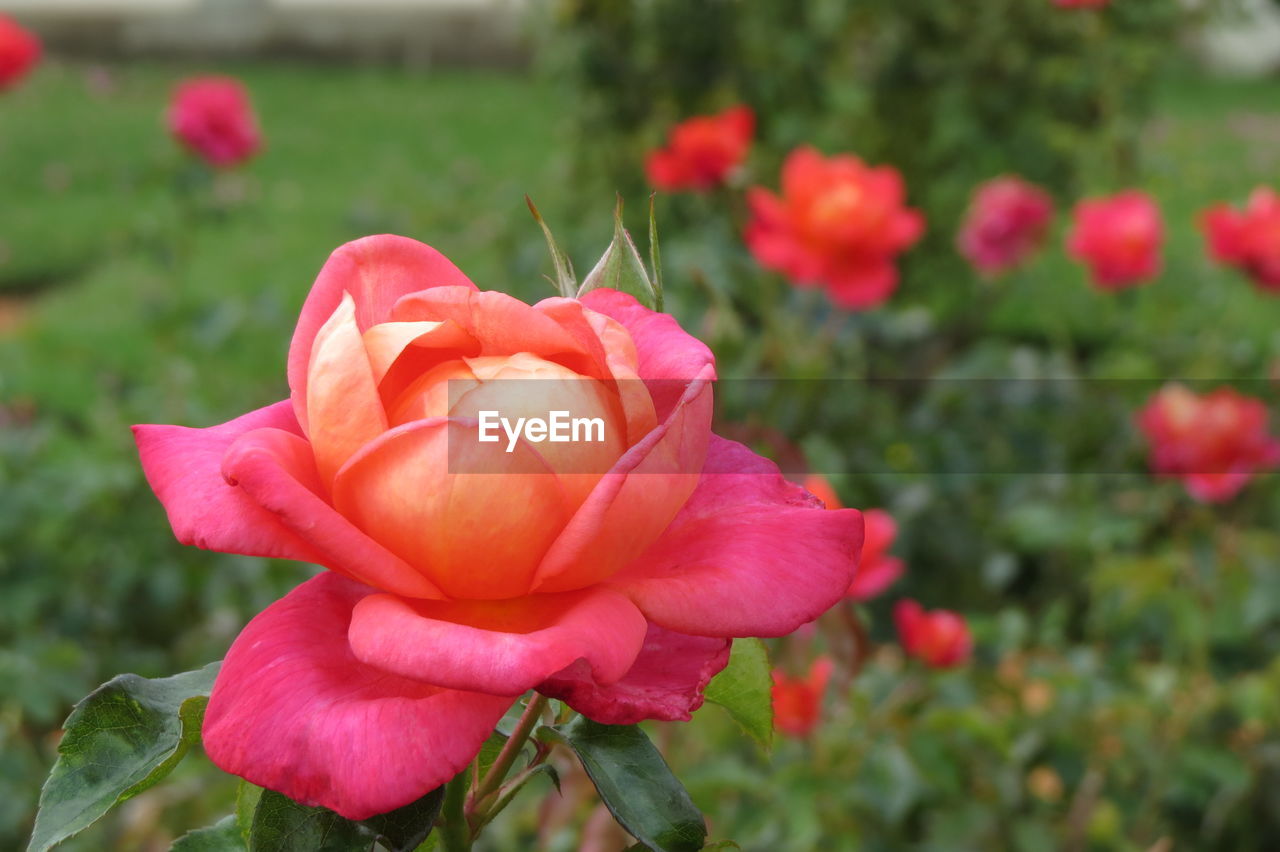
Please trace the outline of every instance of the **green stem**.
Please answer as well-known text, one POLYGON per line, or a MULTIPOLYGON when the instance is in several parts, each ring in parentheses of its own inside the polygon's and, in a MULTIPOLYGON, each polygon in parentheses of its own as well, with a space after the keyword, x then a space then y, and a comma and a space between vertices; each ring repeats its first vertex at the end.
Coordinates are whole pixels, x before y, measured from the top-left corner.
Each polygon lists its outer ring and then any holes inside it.
POLYGON ((442 820, 439 826, 439 834, 444 852, 470 852, 473 838, 465 814, 465 808, 472 770, 467 768, 447 784, 441 816, 442 820))
POLYGON ((487 773, 480 782, 471 801, 477 805, 498 789, 518 757, 524 745, 546 708, 549 699, 536 692, 526 707, 515 728, 487 773))

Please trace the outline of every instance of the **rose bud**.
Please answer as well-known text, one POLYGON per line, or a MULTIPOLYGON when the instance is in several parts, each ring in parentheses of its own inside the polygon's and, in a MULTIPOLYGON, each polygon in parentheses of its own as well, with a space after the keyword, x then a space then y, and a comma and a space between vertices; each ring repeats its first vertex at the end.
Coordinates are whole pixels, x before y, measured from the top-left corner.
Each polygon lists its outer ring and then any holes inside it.
POLYGON ((1258 187, 1253 191, 1244 209, 1238 211, 1225 204, 1215 204, 1203 212, 1200 223, 1212 257, 1225 265, 1237 268, 1250 277, 1261 290, 1280 294, 1280 196, 1267 187, 1258 187))
POLYGON ((962 616, 949 610, 938 610, 926 611, 915 600, 903 599, 894 606, 894 618, 902 646, 908 655, 915 657, 931 668, 948 668, 960 665, 968 661, 972 650, 972 640, 966 623, 962 616))
POLYGON ((755 123, 754 112, 747 106, 736 106, 715 115, 694 117, 681 122, 671 130, 666 147, 651 152, 646 162, 646 171, 650 184, 660 190, 676 192, 683 191, 705 192, 727 183, 744 162, 751 144, 755 123))
POLYGON ((434 248, 400 237, 377 235, 342 246, 326 262, 302 308, 286 361, 290 398, 207 429, 146 425, 134 427, 145 473, 180 541, 213 550, 304 561, 327 568, 255 617, 230 647, 213 688, 202 729, 205 751, 220 768, 301 802, 360 820, 414 801, 466 768, 516 698, 533 688, 606 725, 689 718, 711 677, 726 665, 732 637, 787 635, 840 601, 850 584, 862 538, 862 517, 854 510, 831 511, 747 447, 711 434, 714 361, 708 348, 667 317, 610 288, 529 305, 498 291, 481 291, 434 248), (602 420, 601 440, 553 443, 532 434, 511 443, 479 441, 484 411, 522 417, 540 405, 602 420))
POLYGON ((815 660, 805 676, 793 678, 778 669, 773 670, 772 700, 775 729, 787 735, 795 737, 806 737, 811 734, 820 718, 822 702, 834 664, 830 658, 823 656, 815 660))
POLYGON ((1073 227, 1067 238, 1067 251, 1075 259, 1088 265, 1094 285, 1103 290, 1117 290, 1139 285, 1155 277, 1160 272, 1163 228, 1160 212, 1152 199, 1141 191, 1129 190, 1110 197, 1082 201, 1075 207, 1073 227))
POLYGON ((248 94, 243 85, 233 78, 212 76, 193 78, 185 81, 177 88, 170 105, 167 119, 170 133, 187 149, 215 167, 224 168, 239 165, 257 153, 261 146, 261 136, 248 94))
POLYGON ((10 17, 0 14, 0 91, 11 88, 27 75, 40 59, 42 47, 36 36, 22 27, 10 17))
POLYGON ((1234 497, 1256 473, 1273 469, 1280 461, 1280 443, 1269 434, 1267 409, 1261 401, 1243 395, 1230 388, 1220 388, 1202 396, 1181 385, 1171 384, 1161 389, 1137 416, 1138 425, 1150 444, 1150 465, 1157 474, 1180 478, 1191 497, 1204 502, 1221 502, 1234 497))
POLYGON ((1007 272, 1027 260, 1043 243, 1053 214, 1053 201, 1044 190, 1017 177, 1005 176, 983 183, 975 192, 957 238, 958 251, 982 274, 992 276, 1007 272))
POLYGON ((898 285, 895 257, 919 239, 925 229, 922 214, 904 206, 904 188, 900 174, 890 166, 868 167, 852 154, 825 158, 812 147, 800 147, 790 154, 783 165, 781 195, 757 186, 750 189, 747 197, 752 215, 744 236, 748 247, 762 267, 779 272, 799 287, 823 286, 836 306, 852 309, 872 308, 886 301, 898 285))

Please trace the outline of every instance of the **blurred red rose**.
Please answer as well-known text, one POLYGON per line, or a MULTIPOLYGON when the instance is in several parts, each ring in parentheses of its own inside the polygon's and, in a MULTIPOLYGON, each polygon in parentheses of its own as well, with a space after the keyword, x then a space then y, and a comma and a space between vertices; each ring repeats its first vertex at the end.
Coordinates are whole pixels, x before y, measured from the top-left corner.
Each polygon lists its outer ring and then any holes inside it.
POLYGON ((0 90, 8 89, 21 80, 33 67, 38 61, 42 52, 41 42, 34 35, 8 16, 0 15, 0 90))
POLYGON ((1269 434, 1267 410, 1261 401, 1241 394, 1231 388, 1220 388, 1202 396, 1181 385, 1173 384, 1162 388, 1138 415, 1138 425, 1151 445, 1150 464, 1157 473, 1181 478, 1189 494, 1201 501, 1218 502, 1230 499, 1258 472, 1274 468, 1280 461, 1280 443, 1269 434))
POLYGON ((815 660, 804 677, 792 678, 776 668, 773 672, 772 698, 775 729, 789 736, 804 737, 810 734, 819 720, 822 701, 833 667, 833 661, 825 655, 815 660))
POLYGON ((261 136, 248 94, 243 85, 234 78, 212 76, 188 79, 179 86, 172 100, 168 115, 168 125, 171 132, 180 143, 215 167, 228 167, 238 165, 253 156, 260 148, 261 136))
POLYGON ((1160 272, 1163 229, 1160 211, 1148 194, 1137 190, 1128 190, 1109 197, 1081 201, 1075 208, 1073 227, 1067 238, 1067 250, 1072 257, 1088 265, 1094 282, 1102 290, 1116 290, 1138 285, 1156 276, 1160 272))
POLYGON ((646 165, 648 179, 655 188, 667 191, 706 191, 726 183, 734 171, 742 165, 750 147, 755 125, 754 112, 747 106, 736 106, 715 115, 692 117, 676 125, 670 133, 667 146, 650 153, 646 165))
POLYGON ((1005 272, 1026 260, 1042 243, 1053 215, 1053 201, 1044 190, 1015 176, 1002 176, 986 182, 977 188, 957 237, 957 245, 960 252, 980 272, 987 275, 996 275, 1005 272))
POLYGON ((1280 293, 1280 197, 1268 187, 1258 187, 1253 191, 1244 210, 1236 210, 1224 203, 1216 204, 1204 211, 1201 217, 1201 224, 1211 255, 1224 264, 1238 268, 1250 276, 1261 289, 1280 293))
MULTIPOLYGON (((897 524, 889 513, 881 509, 863 510, 864 535, 860 561, 847 595, 850 599, 860 602, 877 597, 901 577, 904 571, 904 564, 902 560, 887 554, 897 535, 897 524)), ((826 478, 818 474, 810 474, 803 483, 806 490, 823 501, 828 509, 840 509, 845 507, 826 478)))
POLYGON ((906 652, 932 668, 949 668, 967 662, 972 650, 972 641, 967 625, 962 616, 949 610, 938 610, 926 611, 915 600, 905 599, 897 603, 894 610, 894 618, 901 642, 906 652))
POLYGON ((833 303, 854 310, 874 307, 886 301, 897 286, 896 256, 919 239, 925 227, 921 213, 904 206, 904 182, 896 169, 886 166, 870 168, 854 155, 823 156, 810 146, 794 150, 783 165, 781 196, 760 187, 750 188, 747 196, 752 216, 745 233, 746 244, 762 266, 786 275, 796 286, 825 286, 833 303))

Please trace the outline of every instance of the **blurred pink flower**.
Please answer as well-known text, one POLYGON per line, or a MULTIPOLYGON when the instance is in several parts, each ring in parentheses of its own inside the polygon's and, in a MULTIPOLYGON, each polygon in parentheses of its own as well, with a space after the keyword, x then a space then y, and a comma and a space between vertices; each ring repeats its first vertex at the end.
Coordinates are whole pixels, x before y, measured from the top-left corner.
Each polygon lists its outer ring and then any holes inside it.
POLYGON ((647 159, 646 170, 651 186, 664 191, 706 191, 725 183, 744 162, 750 147, 755 125, 755 115, 748 106, 735 106, 716 115, 691 117, 672 128, 666 147, 653 151, 647 159))
POLYGON ((180 143, 215 167, 228 167, 238 165, 253 156, 261 147, 261 136, 247 92, 241 83, 233 78, 212 76, 194 78, 184 81, 175 92, 168 114, 168 125, 171 132, 180 143))
POLYGON ((35 35, 22 27, 10 17, 0 14, 0 91, 10 88, 26 76, 39 60, 42 52, 42 45, 35 35))
POLYGON ((1075 207, 1073 227, 1067 238, 1067 251, 1073 258, 1088 265, 1095 285, 1102 290, 1117 290, 1139 285, 1156 276, 1161 268, 1161 247, 1163 239, 1163 226, 1159 209, 1149 195, 1139 190, 1128 190, 1112 196, 1082 201, 1075 207))
POLYGON ((1200 222, 1211 256, 1226 265, 1236 267, 1251 277, 1260 289, 1271 292, 1280 292, 1280 197, 1268 187, 1260 186, 1252 192, 1244 209, 1236 210, 1224 203, 1215 204, 1202 213, 1200 222))
POLYGON ((990 276, 1003 273, 1025 261, 1042 243, 1053 215, 1053 201, 1044 190, 1015 176, 1002 176, 986 182, 977 188, 957 237, 958 250, 982 273, 990 276))
POLYGON ((1280 462, 1280 443, 1269 434, 1267 410, 1261 401, 1241 394, 1229 387, 1220 388, 1202 396, 1181 385, 1171 384, 1161 389, 1138 414, 1137 422, 1150 444, 1150 464, 1157 473, 1181 478, 1190 496, 1205 502, 1221 502, 1234 497, 1256 473, 1276 467, 1280 462))
POLYGON ((810 146, 794 149, 783 165, 781 195, 757 186, 747 190, 751 217, 744 236, 748 247, 760 265, 783 274, 799 287, 824 286, 835 305, 851 309, 873 308, 886 301, 898 285, 895 257, 917 241, 924 231, 924 219, 918 211, 905 206, 905 190, 900 173, 890 166, 869 167, 853 154, 825 157, 810 146))
POLYGON ((901 642, 906 652, 932 668, 945 668, 954 667, 967 662, 972 651, 972 640, 967 624, 961 615, 948 610, 925 611, 915 600, 903 599, 895 605, 894 618, 901 642))

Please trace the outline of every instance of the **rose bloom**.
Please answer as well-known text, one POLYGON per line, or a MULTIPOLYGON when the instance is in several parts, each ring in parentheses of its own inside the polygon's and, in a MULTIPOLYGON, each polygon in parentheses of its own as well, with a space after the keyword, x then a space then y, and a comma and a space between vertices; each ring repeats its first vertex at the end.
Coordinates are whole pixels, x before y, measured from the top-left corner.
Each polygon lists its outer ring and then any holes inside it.
POLYGON ((980 272, 986 275, 996 275, 1006 272, 1025 261, 1043 242, 1053 215, 1053 201, 1044 190, 1017 177, 1003 176, 982 184, 975 192, 957 238, 958 251, 980 272))
POLYGON ((822 701, 834 665, 830 658, 823 656, 814 661, 806 675, 802 677, 791 677, 776 668, 773 672, 772 702, 775 729, 789 736, 806 737, 812 732, 820 718, 822 701))
POLYGON ((261 147, 261 137, 257 122, 247 91, 239 81, 231 77, 210 76, 188 79, 178 86, 171 102, 167 118, 169 130, 182 145, 215 167, 230 167, 250 159, 261 147))
POLYGON ((1094 283, 1102 290, 1117 290, 1142 284, 1160 273, 1163 228, 1160 211, 1149 195, 1137 190, 1128 190, 1109 197, 1082 201, 1075 207, 1073 227, 1067 238, 1067 250, 1071 256, 1089 266, 1094 283))
POLYGON ((1280 197, 1269 188, 1260 186, 1254 190, 1243 210, 1236 210, 1225 204, 1215 204, 1203 212, 1200 222, 1211 254, 1218 261, 1240 269, 1252 278, 1259 288, 1271 292, 1280 293, 1280 197))
POLYGON ((754 112, 747 106, 736 106, 715 115, 692 117, 672 128, 666 147, 653 151, 646 160, 646 173, 652 186, 663 191, 706 191, 726 183, 746 159, 751 143, 755 125, 754 112))
POLYGON ((1225 387, 1200 396, 1182 385, 1172 384, 1161 389, 1138 414, 1137 423, 1150 445, 1150 464, 1157 473, 1180 478, 1191 496, 1203 502, 1222 502, 1235 496, 1256 473, 1274 468, 1280 461, 1280 443, 1269 434, 1267 409, 1262 402, 1225 387))
POLYGON ((134 427, 145 473, 181 542, 215 550, 317 563, 327 569, 254 618, 230 648, 213 689, 202 732, 207 753, 218 766, 262 786, 357 820, 410 803, 463 770, 516 698, 534 688, 605 724, 690 718, 709 679, 726 664, 732 636, 784 636, 839 601, 851 580, 863 530, 859 512, 829 510, 746 447, 711 434, 713 355, 669 316, 652 312, 622 293, 600 288, 577 300, 550 298, 531 306, 496 291, 480 291, 438 251, 407 238, 380 235, 342 246, 322 269, 302 309, 288 356, 289 398, 210 429, 149 425, 134 427), (510 418, 560 409, 605 421, 603 440, 588 443, 480 442, 479 411, 495 410, 510 418))
POLYGON ((28 74, 39 60, 42 52, 41 42, 32 33, 22 27, 10 17, 0 14, 0 90, 4 90, 12 87, 28 74))
POLYGON ((870 168, 853 155, 839 155, 826 158, 809 146, 793 150, 783 165, 781 195, 754 186, 747 196, 752 215, 744 236, 749 249, 762 266, 786 275, 797 287, 824 286, 835 305, 852 309, 870 308, 885 302, 897 286, 896 256, 918 240, 925 229, 922 214, 904 206, 905 193, 900 173, 888 166, 870 168))
POLYGON ((951 668, 967 662, 972 652, 972 640, 965 620, 957 613, 942 609, 926 611, 915 600, 905 599, 896 603, 893 614, 900 640, 907 654, 917 658, 931 668, 951 668))
MULTIPOLYGON (((860 560, 852 582, 846 596, 858 603, 878 597, 904 574, 904 564, 902 560, 887 554, 897 535, 897 524, 889 513, 881 509, 868 509, 863 512, 864 534, 860 560)), ((812 494, 822 500, 828 509, 840 509, 844 507, 837 494, 825 478, 818 474, 812 474, 804 481, 804 487, 812 494)))

